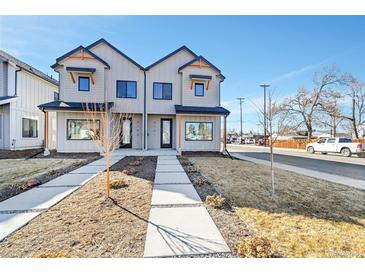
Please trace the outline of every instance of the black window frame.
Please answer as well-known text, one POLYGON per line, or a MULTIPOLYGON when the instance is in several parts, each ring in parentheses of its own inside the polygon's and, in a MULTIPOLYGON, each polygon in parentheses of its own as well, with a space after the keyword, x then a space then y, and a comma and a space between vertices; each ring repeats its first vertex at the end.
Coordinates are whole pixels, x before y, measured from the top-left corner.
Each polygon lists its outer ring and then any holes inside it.
POLYGON ((59 93, 58 92, 54 92, 54 101, 59 101, 59 93))
POLYGON ((212 142, 214 139, 214 127, 213 122, 203 121, 185 121, 185 141, 197 141, 201 142, 199 141, 212 142), (195 140, 187 138, 187 124, 189 123, 194 123, 198 124, 202 123, 211 124, 211 138, 210 140, 206 139, 208 140, 203 139, 199 140, 195 140))
POLYGON ((117 80, 116 83, 116 98, 134 99, 138 98, 137 97, 137 81, 125 80, 117 80), (126 84, 126 96, 118 96, 118 83, 120 82, 125 82, 126 84), (128 85, 129 81, 131 83, 135 83, 135 96, 133 97, 128 97, 128 85))
POLYGON ((202 97, 206 96, 205 95, 205 84, 203 83, 194 83, 194 92, 195 96, 202 97), (203 93, 202 95, 198 95, 197 92, 196 87, 199 86, 203 86, 203 93))
POLYGON ((153 82, 153 99, 156 100, 172 100, 173 94, 173 87, 172 83, 160 82, 153 82), (162 98, 159 98, 155 97, 155 85, 157 84, 162 84, 162 98), (164 85, 168 85, 171 86, 171 98, 164 98, 164 85))
POLYGON ((90 77, 88 76, 78 76, 78 91, 86 91, 86 92, 90 91, 90 77), (88 89, 80 89, 80 79, 87 79, 88 81, 88 89))
POLYGON ((39 124, 38 119, 27 118, 23 117, 22 120, 22 138, 38 138, 39 136, 39 124), (24 120, 26 120, 35 121, 36 123, 36 136, 25 136, 24 133, 24 120))
MULTIPOLYGON (((79 139, 69 138, 69 129, 68 125, 69 121, 89 121, 86 119, 67 119, 66 122, 66 140, 75 141, 91 141, 92 139, 93 138, 87 139, 79 139)), ((101 127, 100 123, 100 119, 95 119, 95 122, 98 122, 99 134, 100 132, 101 127)))

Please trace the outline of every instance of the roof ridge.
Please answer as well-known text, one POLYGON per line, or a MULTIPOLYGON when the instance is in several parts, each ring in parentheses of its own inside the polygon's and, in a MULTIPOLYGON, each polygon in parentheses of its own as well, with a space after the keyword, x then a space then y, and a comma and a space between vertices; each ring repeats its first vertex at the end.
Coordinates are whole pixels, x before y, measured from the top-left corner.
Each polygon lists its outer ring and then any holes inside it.
POLYGON ((182 46, 170 53, 166 55, 150 65, 146 67, 145 66, 145 70, 148 70, 158 64, 162 62, 179 52, 183 50, 185 50, 187 51, 194 56, 195 59, 198 55, 196 54, 190 49, 185 45, 182 46))
POLYGON ((0 49, 0 56, 1 56, 9 61, 13 62, 14 63, 19 67, 39 77, 44 80, 45 80, 53 84, 58 85, 58 81, 52 77, 48 75, 36 68, 17 58, 5 51, 0 49))

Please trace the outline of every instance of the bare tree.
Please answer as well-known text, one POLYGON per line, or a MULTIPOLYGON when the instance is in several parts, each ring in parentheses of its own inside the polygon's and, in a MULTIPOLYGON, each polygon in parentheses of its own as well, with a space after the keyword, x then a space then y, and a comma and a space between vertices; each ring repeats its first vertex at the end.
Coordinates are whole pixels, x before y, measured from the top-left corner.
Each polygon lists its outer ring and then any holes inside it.
POLYGON ((130 118, 132 115, 125 113, 113 113, 111 108, 108 103, 103 104, 101 103, 84 103, 84 112, 87 118, 86 118, 88 122, 89 134, 93 142, 100 152, 105 158, 106 162, 106 188, 107 196, 110 197, 110 165, 112 156, 114 151, 119 148, 121 138, 123 138, 123 121, 130 118))
POLYGON ((265 112, 263 108, 258 106, 251 101, 256 109, 259 116, 259 121, 261 125, 265 127, 269 139, 270 155, 270 163, 271 179, 272 195, 275 196, 275 185, 274 158, 274 146, 279 136, 285 134, 294 129, 292 122, 287 116, 285 112, 281 108, 281 103, 279 103, 277 99, 274 98, 274 94, 271 90, 268 93, 268 100, 267 111, 265 112), (266 125, 264 125, 264 116, 266 112, 266 125))
POLYGON ((333 66, 329 68, 325 68, 321 73, 315 73, 313 80, 313 87, 311 91, 303 87, 299 88, 296 95, 293 97, 289 98, 282 104, 280 108, 287 113, 287 115, 299 120, 298 127, 304 126, 307 130, 308 134, 308 139, 312 138, 313 131, 313 127, 317 119, 319 104, 325 93, 329 91, 332 86, 340 85, 344 83, 347 79, 347 75, 338 76, 337 68, 333 66))
POLYGON ((364 88, 365 84, 360 82, 352 76, 349 76, 348 86, 348 90, 345 92, 345 96, 351 98, 351 110, 349 114, 343 114, 342 117, 343 118, 350 122, 353 133, 356 139, 360 138, 359 133, 359 129, 365 126, 365 92, 364 88))
POLYGON ((337 91, 329 90, 324 93, 324 95, 318 103, 319 107, 319 113, 324 115, 321 115, 321 119, 318 120, 318 124, 330 129, 332 137, 336 137, 337 129, 343 120, 342 114, 342 110, 341 106, 340 101, 343 97, 342 93, 337 91))

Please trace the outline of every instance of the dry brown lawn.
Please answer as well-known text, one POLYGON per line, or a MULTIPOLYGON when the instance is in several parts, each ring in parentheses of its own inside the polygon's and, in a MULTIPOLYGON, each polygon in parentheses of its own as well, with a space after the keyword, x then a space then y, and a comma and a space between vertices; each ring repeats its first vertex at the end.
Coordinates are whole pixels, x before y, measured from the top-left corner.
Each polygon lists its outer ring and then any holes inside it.
POLYGON ((113 200, 106 198, 105 174, 100 175, 59 203, 33 220, 26 226, 0 243, 0 257, 142 257, 144 247, 152 190, 152 183, 154 179, 157 157, 146 157, 141 161, 141 165, 137 167, 134 175, 127 175, 122 172, 131 162, 135 161, 135 157, 126 157, 113 166, 111 173, 113 183, 117 182, 115 186, 111 191, 111 196, 113 200), (119 188, 118 181, 123 181, 119 188))
POLYGON ((365 257, 365 191, 304 176, 281 170, 276 170, 276 197, 271 196, 270 171, 268 167, 248 162, 219 157, 190 157, 189 159, 201 172, 235 208, 235 213, 245 222, 252 233, 269 238, 277 256, 290 257, 365 257))

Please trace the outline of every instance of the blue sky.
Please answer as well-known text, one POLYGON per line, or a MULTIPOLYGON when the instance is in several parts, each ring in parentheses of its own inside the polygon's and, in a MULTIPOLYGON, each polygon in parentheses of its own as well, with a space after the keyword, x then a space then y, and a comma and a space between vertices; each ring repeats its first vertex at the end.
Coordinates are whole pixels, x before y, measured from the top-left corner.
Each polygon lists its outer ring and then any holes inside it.
POLYGON ((313 73, 335 63, 342 72, 349 72, 365 82, 365 16, 194 16, 77 16, 73 17, 61 16, 0 16, 0 48, 47 73, 54 74, 50 67, 59 56, 80 45, 87 45, 102 37, 142 65, 147 66, 182 45, 186 45, 198 54, 202 55, 222 70, 226 78, 222 86, 222 104, 232 111, 228 121, 230 128, 239 128, 239 106, 236 98, 240 96, 247 98, 244 104, 244 131, 252 130, 256 132, 259 127, 256 110, 252 103, 258 104, 262 103, 262 90, 258 85, 265 82, 271 85, 277 96, 284 97, 295 93, 298 87, 305 86, 310 87, 313 73))

